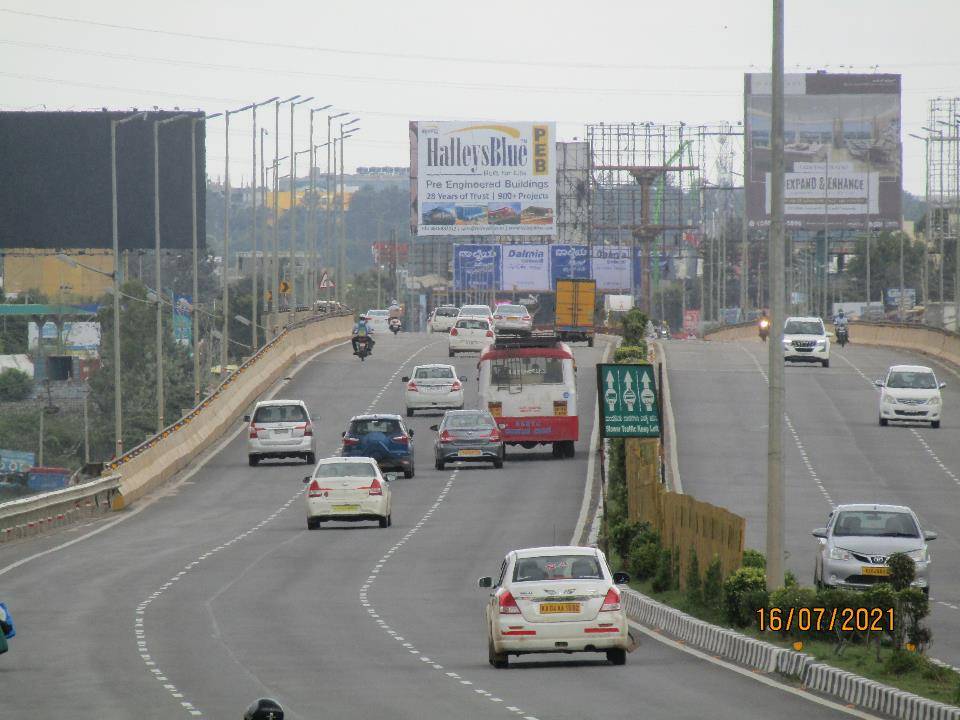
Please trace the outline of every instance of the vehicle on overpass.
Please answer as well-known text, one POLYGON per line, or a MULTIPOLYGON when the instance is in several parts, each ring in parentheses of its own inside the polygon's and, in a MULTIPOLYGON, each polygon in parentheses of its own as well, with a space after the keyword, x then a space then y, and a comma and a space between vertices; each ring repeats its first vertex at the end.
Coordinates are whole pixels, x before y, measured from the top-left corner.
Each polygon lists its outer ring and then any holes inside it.
POLYGON ((569 341, 585 341, 590 348, 594 345, 596 294, 596 281, 588 279, 558 279, 556 292, 555 331, 562 340, 569 341))
POLYGON ((305 403, 299 400, 271 400, 257 402, 252 415, 244 415, 244 421, 249 423, 247 449, 249 466, 256 466, 263 459, 295 457, 303 458, 307 464, 313 464, 316 460, 316 438, 313 431, 313 424, 305 403))
POLYGON ((513 550, 504 558, 497 578, 483 577, 478 580, 478 587, 492 589, 486 608, 486 617, 489 663, 496 668, 508 668, 510 655, 583 652, 604 653, 613 665, 624 665, 630 644, 626 615, 621 602, 621 592, 616 586, 630 582, 627 573, 611 573, 603 553, 594 548, 578 546, 557 546, 513 550))
POLYGON ((475 462, 492 462, 495 468, 502 468, 505 458, 505 448, 500 431, 493 416, 487 410, 460 410, 446 412, 440 424, 430 426, 437 434, 435 442, 435 468, 442 471, 446 464, 460 461, 475 462))
POLYGON ((376 521, 382 529, 392 525, 392 496, 390 481, 395 476, 391 473, 385 476, 372 458, 360 457, 331 457, 319 460, 312 474, 305 477, 303 482, 308 485, 306 496, 307 526, 310 530, 317 529, 323 521, 376 521))
POLYGON ((904 365, 896 365, 889 368, 885 380, 875 380, 875 385, 880 388, 879 407, 879 426, 887 426, 890 421, 929 422, 932 428, 939 428, 941 422, 942 402, 941 389, 945 387, 946 383, 938 381, 933 370, 927 366, 904 365))
POLYGON ((786 362, 806 362, 819 363, 825 368, 830 366, 830 341, 821 317, 788 317, 785 323, 783 336, 784 358, 786 362))
POLYGON ((496 420, 506 443, 527 448, 551 444, 554 457, 574 457, 579 431, 576 379, 576 368, 572 351, 553 334, 534 334, 528 338, 508 337, 498 338, 481 353, 479 364, 479 381, 480 407, 488 410, 496 420))
POLYGON ((927 543, 937 538, 937 532, 921 531, 921 524, 913 511, 906 506, 866 504, 846 504, 837 506, 830 514, 826 527, 813 530, 812 535, 819 540, 814 576, 816 586, 845 589, 868 589, 875 584, 889 581, 890 569, 887 563, 891 554, 904 552, 914 561, 916 574, 912 585, 929 594, 931 559, 927 543))
POLYGON ((405 394, 406 415, 411 418, 416 410, 437 410, 462 409, 464 405, 463 383, 467 376, 458 377, 454 366, 447 364, 425 364, 416 366, 411 375, 402 377, 402 382, 406 383, 405 394))
POLYGON ((395 414, 356 415, 350 420, 347 430, 342 433, 341 457, 358 457, 374 459, 382 470, 398 470, 404 473, 405 478, 412 478, 415 473, 413 437, 414 431, 405 427, 401 417, 395 414))

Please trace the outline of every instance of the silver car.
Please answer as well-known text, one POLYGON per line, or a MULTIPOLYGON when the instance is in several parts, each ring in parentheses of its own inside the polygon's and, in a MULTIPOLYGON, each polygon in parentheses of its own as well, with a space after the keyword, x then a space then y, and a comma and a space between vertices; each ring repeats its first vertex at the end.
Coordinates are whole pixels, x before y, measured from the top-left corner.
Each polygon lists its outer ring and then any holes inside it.
POLYGON ((256 403, 253 414, 244 416, 244 421, 249 423, 248 434, 248 460, 250 466, 256 466, 262 459, 294 457, 303 458, 307 464, 313 465, 316 461, 316 440, 311 419, 305 403, 299 400, 271 400, 256 403))
POLYGON ((849 504, 837 506, 831 513, 826 527, 815 529, 812 533, 819 543, 814 574, 815 585, 847 589, 866 589, 875 584, 888 581, 890 569, 886 562, 893 553, 905 553, 915 561, 916 575, 913 586, 929 593, 931 560, 927 542, 937 538, 937 532, 923 531, 914 512, 908 507, 891 505, 849 504))

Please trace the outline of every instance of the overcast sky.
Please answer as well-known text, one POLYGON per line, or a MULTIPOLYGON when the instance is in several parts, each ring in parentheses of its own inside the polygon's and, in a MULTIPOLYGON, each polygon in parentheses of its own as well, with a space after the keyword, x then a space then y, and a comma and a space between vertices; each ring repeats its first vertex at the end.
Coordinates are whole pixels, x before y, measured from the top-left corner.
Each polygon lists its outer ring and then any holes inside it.
MULTIPOLYGON (((557 120, 560 139, 582 138, 584 122, 610 121, 710 123, 742 120, 743 72, 769 72, 771 2, 607 2, 491 0, 481 4, 397 0, 285 2, 174 0, 151 4, 113 0, 0 0, 0 109, 201 108, 211 113, 280 95, 315 95, 316 101, 300 107, 295 135, 298 151, 308 146, 305 108, 331 103, 360 117, 358 137, 347 144, 346 165, 408 165, 407 119, 557 120)), ((907 136, 924 126, 929 98, 960 96, 960 2, 932 0, 914 4, 887 0, 787 0, 786 69, 903 73, 904 186, 913 193, 923 193, 923 143, 907 136)), ((250 112, 231 119, 231 176, 249 183, 250 112)), ((224 138, 222 119, 208 122, 208 173, 215 178, 223 174, 224 138)), ((289 148, 289 114, 281 114, 281 147, 289 148)), ((315 143, 325 141, 325 124, 320 117, 315 143)), ((264 109, 258 117, 272 129, 272 112, 264 109)))

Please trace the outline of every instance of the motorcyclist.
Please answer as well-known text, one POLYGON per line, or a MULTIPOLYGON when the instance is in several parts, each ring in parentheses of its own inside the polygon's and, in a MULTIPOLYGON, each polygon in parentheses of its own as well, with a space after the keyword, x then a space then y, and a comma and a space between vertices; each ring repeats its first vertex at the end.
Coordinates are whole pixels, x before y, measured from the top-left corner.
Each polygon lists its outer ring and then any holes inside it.
POLYGON ((284 712, 282 707, 277 701, 270 698, 261 698, 249 706, 244 715, 244 720, 284 720, 284 712))
POLYGON ((765 341, 769 333, 770 325, 770 320, 766 312, 763 312, 758 321, 758 331, 760 339, 765 341))
POLYGON ((361 337, 365 338, 368 345, 368 354, 372 354, 372 352, 375 342, 372 337, 373 332, 373 328, 368 325, 366 316, 360 315, 353 328, 352 335, 353 354, 359 355, 359 340, 361 337))
POLYGON ((848 324, 848 320, 845 315, 843 309, 839 309, 837 313, 833 320, 834 325, 837 330, 841 328, 847 329, 848 324))

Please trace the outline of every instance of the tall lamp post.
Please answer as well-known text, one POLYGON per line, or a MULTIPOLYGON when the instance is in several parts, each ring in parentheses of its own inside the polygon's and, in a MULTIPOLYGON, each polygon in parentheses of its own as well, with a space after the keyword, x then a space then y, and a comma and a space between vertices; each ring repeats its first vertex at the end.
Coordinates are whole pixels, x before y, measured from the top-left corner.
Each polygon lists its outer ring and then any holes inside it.
MULTIPOLYGON (((325 220, 325 236, 329 244, 332 239, 331 184, 331 149, 334 153, 333 164, 333 171, 336 171, 335 141, 332 137, 331 130, 332 120, 347 116, 347 111, 327 116, 327 152, 326 175, 325 220)), ((339 250, 337 253, 335 280, 337 296, 342 302, 340 269, 339 260, 339 250)))
POLYGON ((273 245, 272 292, 272 311, 273 319, 272 326, 274 334, 278 333, 279 321, 279 192, 279 114, 281 105, 296 101, 301 96, 297 94, 286 99, 275 101, 275 115, 274 138, 275 143, 273 197, 273 232, 272 241, 273 245))
MULTIPOLYGON (((295 107, 304 104, 314 99, 313 95, 290 103, 290 155, 291 161, 290 184, 290 202, 289 245, 290 259, 289 270, 291 282, 291 293, 293 301, 293 310, 297 305, 296 278, 296 268, 295 253, 297 245, 296 234, 296 153, 294 147, 295 140, 294 131, 295 107)), ((292 311, 287 320, 292 319, 292 311)))
MULTIPOLYGON (((344 141, 353 133, 359 130, 359 128, 352 128, 345 133, 343 129, 359 121, 359 118, 355 118, 345 123, 340 123, 340 190, 339 213, 338 270, 338 285, 345 281, 346 248, 345 205, 344 164, 344 141)), ((341 301, 346 297, 341 293, 341 301)))
POLYGON ((256 116, 257 108, 276 101, 280 98, 276 96, 267 100, 253 105, 252 110, 252 153, 251 188, 252 225, 251 229, 252 255, 252 291, 251 295, 252 331, 251 349, 254 354, 259 347, 257 327, 257 319, 259 297, 258 293, 257 222, 258 218, 257 205, 257 125, 256 116))
POLYGON ((312 311, 316 309, 317 259, 316 224, 316 199, 315 194, 316 190, 315 173, 316 160, 315 151, 319 146, 314 145, 314 114, 329 109, 332 105, 328 104, 324 106, 310 109, 309 118, 309 143, 310 151, 309 170, 309 183, 310 203, 308 221, 309 255, 310 259, 308 268, 305 274, 306 278, 305 282, 310 286, 309 294, 305 289, 305 300, 308 299, 312 311))

